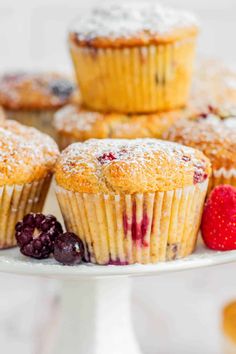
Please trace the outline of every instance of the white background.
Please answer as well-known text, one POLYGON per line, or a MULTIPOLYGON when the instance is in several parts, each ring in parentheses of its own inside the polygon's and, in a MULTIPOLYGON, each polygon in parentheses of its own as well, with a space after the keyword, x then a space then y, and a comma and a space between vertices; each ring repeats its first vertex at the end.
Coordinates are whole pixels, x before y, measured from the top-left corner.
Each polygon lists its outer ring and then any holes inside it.
MULTIPOLYGON (((224 303, 236 297, 236 288, 235 265, 227 265, 221 267, 135 280, 133 295, 133 316, 135 327, 141 345, 145 354, 222 354, 220 342, 220 319, 221 309, 224 303)), ((71 20, 77 14, 81 14, 84 8, 96 2, 92 0, 0 0, 0 72, 9 69, 32 69, 36 68, 71 72, 71 66, 66 43, 66 31, 71 20)), ((39 354, 40 340, 49 327, 53 325, 53 315, 57 311, 56 302, 52 301, 54 292, 54 283, 50 281, 29 278, 0 275, 0 353, 9 354, 39 354)), ((162 3, 195 10, 200 18, 202 25, 202 31, 199 43, 199 52, 209 56, 217 57, 233 64, 236 59, 236 0, 169 0, 162 3)))

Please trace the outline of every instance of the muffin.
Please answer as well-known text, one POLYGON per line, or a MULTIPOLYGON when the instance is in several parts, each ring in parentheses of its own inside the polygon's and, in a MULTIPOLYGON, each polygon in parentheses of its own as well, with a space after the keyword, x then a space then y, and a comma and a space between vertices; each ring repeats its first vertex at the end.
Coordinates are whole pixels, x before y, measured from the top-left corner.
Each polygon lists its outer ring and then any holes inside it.
POLYGON ((89 109, 108 112, 144 113, 175 109, 185 105, 188 97, 192 73, 192 69, 198 28, 197 22, 194 16, 186 12, 166 8, 154 3, 141 3, 117 4, 113 4, 96 7, 76 20, 72 25, 69 35, 69 42, 72 59, 84 103, 89 109))
POLYGON ((179 119, 183 117, 185 114, 183 110, 179 110, 166 112, 147 114, 135 115, 116 113, 102 113, 91 111, 77 105, 68 105, 56 112, 54 120, 54 126, 57 133, 57 140, 61 149, 62 149, 74 142, 84 141, 91 138, 96 138, 100 139, 105 138, 124 138, 128 139, 139 138, 145 138, 149 137, 154 138, 160 138, 165 131, 179 119))
POLYGON ((86 260, 92 263, 122 265, 137 263, 153 263, 180 258, 189 255, 195 247, 203 206, 208 184, 208 177, 211 173, 210 162, 200 151, 173 143, 154 139, 135 139, 131 140, 121 139, 92 139, 82 143, 74 143, 63 151, 56 165, 56 192, 67 230, 75 233, 82 239, 86 252, 86 260))
POLYGON ((217 60, 201 59, 198 63, 193 75, 193 83, 191 89, 190 99, 188 103, 188 107, 191 107, 191 112, 197 114, 201 113, 206 114, 214 112, 222 117, 226 117, 236 115, 236 71, 232 69, 232 68, 217 60))
POLYGON ((212 176, 209 185, 209 191, 219 184, 228 184, 236 186, 236 118, 232 117, 223 119, 219 116, 211 114, 187 120, 181 120, 177 122, 162 136, 168 140, 177 142, 200 150, 210 159, 212 166, 212 176))
POLYGON ((236 303, 235 301, 230 303, 224 308, 222 321, 224 344, 224 353, 227 354, 235 354, 236 352, 236 303))
POLYGON ((0 248, 12 247, 16 244, 15 239, 15 224, 22 219, 24 215, 30 212, 39 212, 42 210, 52 176, 54 165, 58 156, 58 149, 56 144, 50 137, 45 134, 41 133, 35 129, 24 126, 12 120, 7 120, 0 125, 0 248))
POLYGON ((63 76, 55 73, 25 73, 12 73, 3 75, 0 79, 0 103, 4 108, 8 117, 26 125, 33 126, 44 132, 54 136, 54 130, 52 127, 52 122, 55 111, 72 100, 77 98, 74 89, 74 85, 70 80, 63 76))

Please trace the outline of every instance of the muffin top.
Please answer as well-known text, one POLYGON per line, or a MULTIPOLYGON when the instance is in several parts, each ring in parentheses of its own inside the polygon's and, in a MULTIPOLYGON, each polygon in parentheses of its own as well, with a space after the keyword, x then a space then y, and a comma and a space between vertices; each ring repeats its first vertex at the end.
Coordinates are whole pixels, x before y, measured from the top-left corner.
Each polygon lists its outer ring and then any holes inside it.
POLYGON ((71 39, 81 46, 104 47, 117 47, 128 46, 145 45, 153 43, 171 42, 177 39, 197 34, 198 28, 196 18, 190 13, 183 11, 166 8, 157 3, 150 3, 144 2, 142 3, 117 3, 101 5, 93 8, 88 12, 73 22, 71 29, 71 39))
POLYGON ((125 193, 129 194, 160 191, 173 190, 198 183, 202 183, 207 177, 211 171, 209 160, 199 151, 174 143, 153 139, 136 139, 132 140, 120 139, 104 139, 102 140, 92 139, 82 143, 76 143, 71 145, 63 151, 56 165, 56 180, 59 185, 66 189, 78 192, 91 193, 125 193))
POLYGON ((189 106, 194 114, 206 115, 210 113, 214 113, 222 118, 229 117, 235 115, 236 117, 236 73, 234 69, 217 60, 205 59, 200 59, 193 75, 193 81, 189 103, 189 106))
POLYGON ((236 301, 230 303, 224 308, 223 315, 223 328, 224 332, 232 341, 236 343, 236 301))
POLYGON ((58 148, 53 139, 33 128, 27 127, 20 124, 15 121, 10 120, 6 120, 0 124, 0 186, 7 185, 30 183, 31 182, 43 178, 50 172, 52 172, 55 163, 59 153, 58 148))
POLYGON ((182 119, 177 122, 165 133, 163 137, 169 140, 184 144, 201 150, 210 160, 214 169, 218 169, 222 167, 227 169, 236 168, 236 118, 232 117, 223 119, 220 117, 213 114, 208 115, 187 120, 186 119, 182 119))
POLYGON ((69 102, 73 97, 75 88, 73 83, 68 78, 56 73, 29 73, 20 72, 16 73, 12 73, 6 74, 0 77, 0 104, 5 108, 13 110, 55 109, 60 107, 69 102))
POLYGON ((54 126, 58 132, 72 138, 76 141, 83 141, 92 138, 125 138, 129 139, 134 138, 157 137, 161 137, 162 133, 166 130, 178 119, 184 116, 184 111, 180 110, 144 115, 146 114, 136 115, 113 113, 102 113, 90 111, 78 105, 67 105, 56 112, 54 120, 54 126))

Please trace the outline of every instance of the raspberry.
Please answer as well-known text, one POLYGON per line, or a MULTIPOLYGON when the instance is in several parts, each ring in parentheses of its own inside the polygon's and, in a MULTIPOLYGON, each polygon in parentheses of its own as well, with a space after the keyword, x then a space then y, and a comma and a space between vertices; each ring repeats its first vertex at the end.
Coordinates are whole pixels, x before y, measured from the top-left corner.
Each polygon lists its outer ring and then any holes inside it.
POLYGON ((236 188, 229 185, 222 185, 216 187, 211 193, 206 203, 203 214, 201 226, 202 236, 205 243, 211 249, 223 251, 236 249, 236 188))
POLYGON ((183 161, 187 162, 191 161, 191 158, 189 156, 183 155, 182 158, 183 161))
POLYGON ((205 174, 205 167, 204 165, 200 163, 197 163, 194 165, 195 169, 193 179, 194 184, 200 183, 204 182, 207 178, 208 176, 206 172, 205 174))
POLYGON ((206 173, 205 174, 203 170, 197 170, 194 172, 194 176, 193 178, 194 184, 200 183, 204 182, 207 178, 208 175, 206 173))
POLYGON ((54 242, 56 237, 63 232, 61 224, 57 220, 54 216, 50 215, 44 215, 39 213, 35 214, 31 213, 25 216, 22 221, 17 223, 15 227, 15 235, 17 243, 20 248, 21 253, 27 256, 34 258, 41 259, 48 258, 54 249, 54 242))
POLYGON ((68 232, 65 233, 60 235, 56 238, 54 246, 54 258, 59 262, 65 265, 73 265, 80 264, 82 261, 84 257, 84 247, 82 242, 75 234, 68 232))
POLYGON ((103 164, 107 161, 111 161, 116 159, 115 155, 113 153, 109 152, 110 153, 104 153, 102 156, 98 157, 99 162, 102 164, 103 164))

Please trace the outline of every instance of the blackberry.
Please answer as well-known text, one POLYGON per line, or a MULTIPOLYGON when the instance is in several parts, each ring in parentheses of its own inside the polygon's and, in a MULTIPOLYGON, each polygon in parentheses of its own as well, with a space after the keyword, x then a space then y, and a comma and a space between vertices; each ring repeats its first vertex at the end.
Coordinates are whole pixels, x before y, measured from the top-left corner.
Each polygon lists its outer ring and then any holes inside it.
POLYGON ((65 79, 58 79, 53 81, 52 81, 49 86, 49 87, 51 91, 54 95, 59 97, 63 99, 67 99, 72 93, 73 92, 75 87, 74 86, 71 82, 65 79))
POLYGON ((74 234, 69 232, 65 232, 65 233, 58 236, 55 241, 54 248, 54 258, 59 262, 65 265, 73 265, 80 264, 82 261, 84 257, 84 247, 82 241, 74 234))
POLYGON ((63 232, 61 224, 57 220, 53 215, 44 215, 40 213, 30 213, 25 216, 22 221, 17 223, 15 227, 15 235, 17 243, 20 248, 21 253, 27 256, 34 258, 41 259, 48 258, 54 249, 54 242, 56 238, 63 232))

